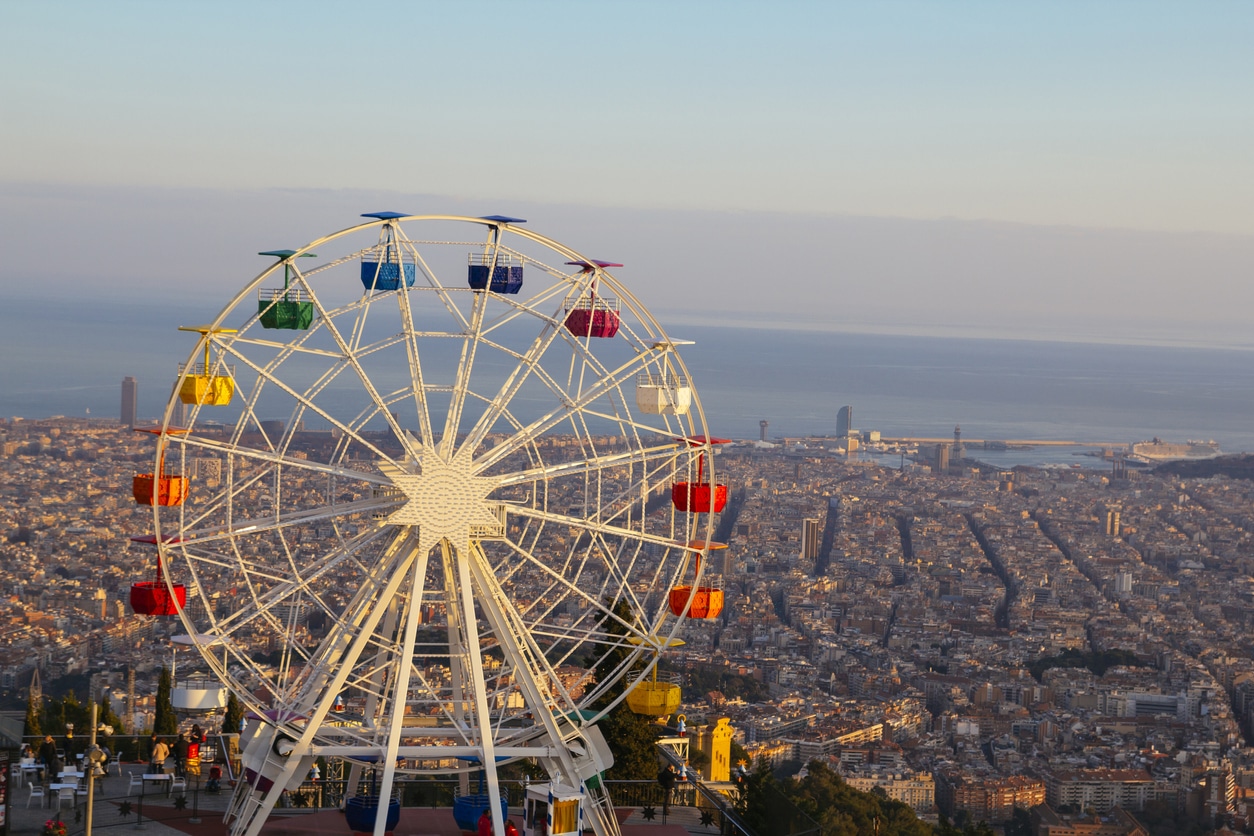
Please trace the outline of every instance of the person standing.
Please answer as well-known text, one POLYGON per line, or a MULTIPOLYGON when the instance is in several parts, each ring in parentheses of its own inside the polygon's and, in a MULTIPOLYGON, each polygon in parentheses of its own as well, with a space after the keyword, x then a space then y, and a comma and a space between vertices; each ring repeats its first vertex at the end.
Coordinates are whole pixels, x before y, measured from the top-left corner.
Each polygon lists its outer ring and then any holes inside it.
POLYGON ((477 823, 477 836, 493 836, 493 825, 489 808, 484 810, 477 823))
POLYGON ((154 733, 152 736, 152 746, 150 764, 150 768, 151 774, 163 774, 165 770, 165 762, 170 754, 170 747, 154 733))
POLYGON ((38 758, 39 762, 43 764, 43 770, 42 781, 49 781, 56 777, 60 770, 56 744, 52 736, 47 733, 39 749, 38 758))
POLYGON ((173 747, 173 753, 175 760, 175 774, 179 777, 186 778, 186 766, 189 753, 189 743, 185 734, 180 732, 175 741, 173 747))

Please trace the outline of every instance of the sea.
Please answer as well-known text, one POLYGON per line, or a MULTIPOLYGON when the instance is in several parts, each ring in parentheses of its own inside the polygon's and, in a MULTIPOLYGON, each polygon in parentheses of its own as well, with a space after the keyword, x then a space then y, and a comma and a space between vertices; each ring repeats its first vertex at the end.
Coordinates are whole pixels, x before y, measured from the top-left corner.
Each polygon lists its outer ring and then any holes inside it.
MULTIPOLYGON (((669 337, 694 341, 681 349, 712 434, 737 439, 757 439, 764 419, 771 439, 834 435, 838 409, 851 405, 855 427, 893 437, 949 438, 959 425, 964 439, 1040 439, 1123 445, 1156 437, 1168 441, 1215 440, 1226 453, 1254 451, 1254 351, 1239 349, 869 334, 729 327, 708 324, 667 327, 669 337)), ((186 360, 194 340, 175 326, 212 320, 217 306, 196 300, 103 299, 86 304, 50 296, 0 308, 0 416, 32 419, 56 415, 110 417, 119 415, 121 379, 131 375, 139 381, 139 415, 156 417, 163 405, 178 362, 186 360)), ((1000 451, 968 448, 968 455, 1002 468, 1022 464, 1108 468, 1085 447, 1040 447, 1000 451)))

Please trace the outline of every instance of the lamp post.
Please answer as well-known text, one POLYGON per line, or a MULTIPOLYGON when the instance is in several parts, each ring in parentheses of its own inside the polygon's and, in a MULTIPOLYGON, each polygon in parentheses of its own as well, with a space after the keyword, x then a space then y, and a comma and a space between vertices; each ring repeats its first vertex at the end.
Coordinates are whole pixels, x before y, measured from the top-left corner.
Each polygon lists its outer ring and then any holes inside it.
POLYGON ((93 701, 91 709, 91 724, 90 743, 84 755, 85 776, 87 781, 87 792, 84 836, 92 836, 94 800, 94 790, 97 776, 104 774, 101 764, 104 759, 104 752, 97 744, 98 716, 98 705, 93 701))

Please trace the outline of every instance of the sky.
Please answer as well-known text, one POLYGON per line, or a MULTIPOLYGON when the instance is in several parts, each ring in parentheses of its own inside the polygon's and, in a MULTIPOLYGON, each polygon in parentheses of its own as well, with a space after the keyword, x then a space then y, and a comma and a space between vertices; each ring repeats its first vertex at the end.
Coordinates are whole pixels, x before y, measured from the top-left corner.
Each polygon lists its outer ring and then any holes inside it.
POLYGON ((627 264, 619 274, 655 312, 680 321, 913 333, 1247 345, 1254 315, 1254 49, 1254 4, 1122 2, 467 2, 374 4, 315 2, 7 2, 0 4, 0 292, 15 301, 55 283, 82 294, 224 301, 255 274, 257 250, 293 246, 354 223, 366 211, 501 213, 527 217, 533 227, 584 252, 627 264))

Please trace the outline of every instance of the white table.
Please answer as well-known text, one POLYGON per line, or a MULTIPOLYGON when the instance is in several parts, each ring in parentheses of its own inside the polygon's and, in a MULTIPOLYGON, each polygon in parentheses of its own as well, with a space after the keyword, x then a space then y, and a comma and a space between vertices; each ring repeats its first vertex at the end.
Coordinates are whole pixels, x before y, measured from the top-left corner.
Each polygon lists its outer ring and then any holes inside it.
POLYGON ((51 783, 49 786, 49 797, 48 806, 51 806, 51 798, 56 796, 59 808, 61 798, 61 790, 69 791, 71 800, 74 800, 74 793, 78 787, 77 781, 74 783, 51 783))
POLYGON ((142 775, 144 782, 152 781, 165 783, 165 792, 167 796, 170 795, 172 783, 173 775, 166 773, 146 773, 142 775))
POLYGON ((20 772, 22 783, 31 782, 37 774, 41 771, 42 767, 36 763, 33 762, 29 763, 20 763, 20 772))

